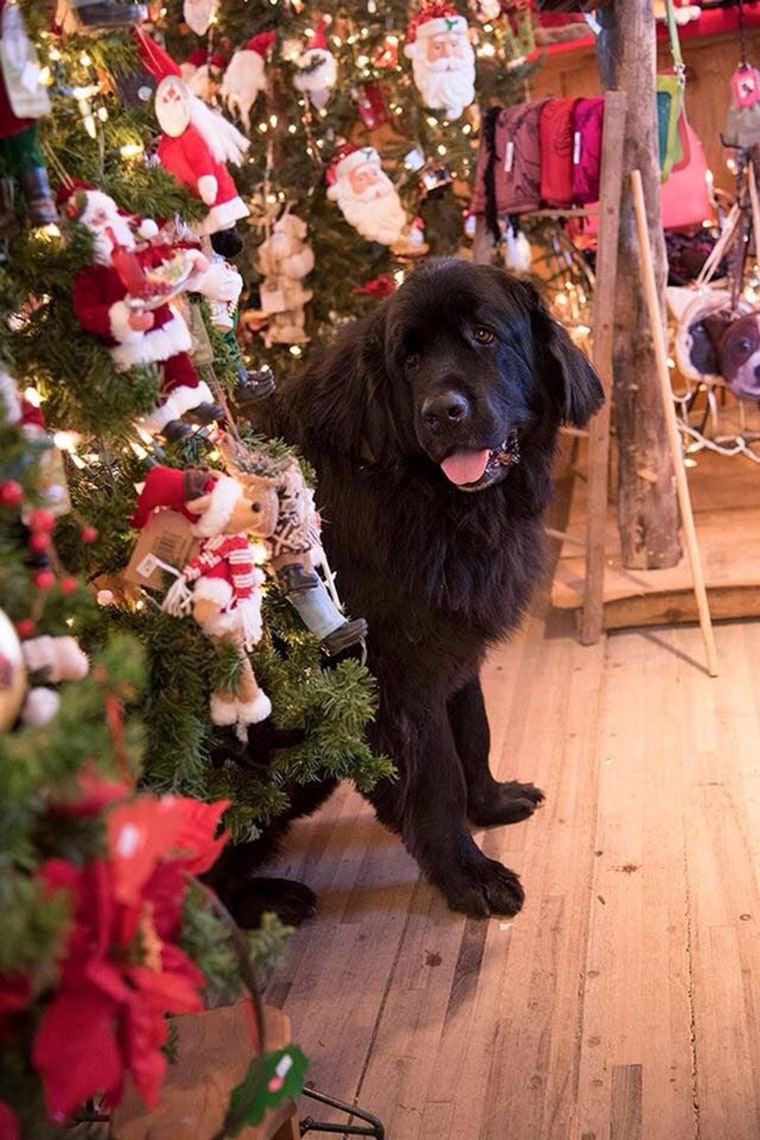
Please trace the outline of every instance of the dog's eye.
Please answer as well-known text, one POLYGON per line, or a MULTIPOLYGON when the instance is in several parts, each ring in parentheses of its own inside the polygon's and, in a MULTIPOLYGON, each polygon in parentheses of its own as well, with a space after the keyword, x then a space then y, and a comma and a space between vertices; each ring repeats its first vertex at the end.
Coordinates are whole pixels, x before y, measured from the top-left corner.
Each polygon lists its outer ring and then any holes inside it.
POLYGON ((494 340, 494 333, 489 329, 482 326, 474 328, 474 339, 481 344, 491 344, 494 340))
POLYGON ((753 350, 753 342, 747 338, 742 338, 737 343, 737 349, 739 353, 744 356, 749 356, 753 350))

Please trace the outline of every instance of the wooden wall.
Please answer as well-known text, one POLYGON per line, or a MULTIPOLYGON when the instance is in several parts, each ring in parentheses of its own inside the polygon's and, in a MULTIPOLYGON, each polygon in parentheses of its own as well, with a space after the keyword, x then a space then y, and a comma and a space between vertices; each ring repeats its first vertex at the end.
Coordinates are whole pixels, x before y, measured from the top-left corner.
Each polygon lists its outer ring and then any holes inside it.
MULTIPOLYGON (((730 100, 731 76, 740 60, 738 37, 734 34, 687 39, 682 39, 682 52, 687 68, 686 107, 690 122, 699 134, 714 176, 716 185, 732 194, 734 188, 733 177, 725 161, 735 152, 723 149, 720 140, 730 100)), ((599 79, 594 46, 585 46, 548 55, 541 69, 530 85, 529 97, 594 95, 599 93, 599 79)), ((760 30, 756 29, 747 33, 748 57, 751 63, 760 68, 760 30)), ((658 70, 666 71, 671 62, 668 43, 660 41, 658 45, 658 70)))

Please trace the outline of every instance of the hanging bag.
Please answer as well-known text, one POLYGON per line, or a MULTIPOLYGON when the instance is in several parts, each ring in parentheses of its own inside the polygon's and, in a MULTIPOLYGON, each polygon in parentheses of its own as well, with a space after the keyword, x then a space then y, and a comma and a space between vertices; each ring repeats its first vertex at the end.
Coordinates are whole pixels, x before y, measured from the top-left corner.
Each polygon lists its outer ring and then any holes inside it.
POLYGON ((685 84, 685 67, 682 57, 675 16, 673 0, 666 0, 666 10, 671 53, 673 61, 673 71, 657 76, 656 85, 658 135, 661 181, 666 181, 670 175, 674 165, 683 158, 682 137, 679 131, 679 121, 683 112, 685 84))

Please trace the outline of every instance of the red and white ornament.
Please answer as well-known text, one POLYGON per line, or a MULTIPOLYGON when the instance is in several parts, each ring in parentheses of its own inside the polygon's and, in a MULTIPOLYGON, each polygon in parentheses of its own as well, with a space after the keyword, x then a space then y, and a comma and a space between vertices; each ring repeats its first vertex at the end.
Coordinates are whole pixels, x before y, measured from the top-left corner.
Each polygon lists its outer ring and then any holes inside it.
POLYGON ((219 93, 229 113, 238 115, 247 134, 250 129, 250 112, 260 93, 265 89, 267 80, 265 69, 266 60, 275 39, 274 33, 266 32, 254 36, 241 48, 235 51, 224 73, 219 93))
POLYGON ((323 20, 309 41, 307 49, 296 60, 297 71, 293 80, 296 90, 307 95, 312 105, 318 110, 325 107, 336 84, 338 75, 337 62, 334 55, 327 49, 326 36, 326 24, 323 20))

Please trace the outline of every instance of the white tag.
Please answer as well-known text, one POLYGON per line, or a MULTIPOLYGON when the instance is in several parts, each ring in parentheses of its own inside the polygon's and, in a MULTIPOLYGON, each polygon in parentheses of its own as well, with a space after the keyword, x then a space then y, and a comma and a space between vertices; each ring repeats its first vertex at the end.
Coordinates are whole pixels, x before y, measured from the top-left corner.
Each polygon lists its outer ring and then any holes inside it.
POLYGON ((21 85, 27 90, 31 92, 35 91, 39 83, 40 68, 35 62, 28 60, 24 65, 20 79, 21 85))
POLYGON ((148 553, 140 562, 136 568, 138 574, 142 577, 148 579, 158 566, 158 560, 153 553, 148 553))
POLYGON ((573 160, 572 158, 573 165, 577 165, 580 161, 581 151, 581 131, 575 131, 573 138, 573 160))
POLYGON ((510 173, 512 170, 514 162, 514 158, 515 148, 514 141, 511 139, 507 141, 504 166, 505 172, 510 173))

